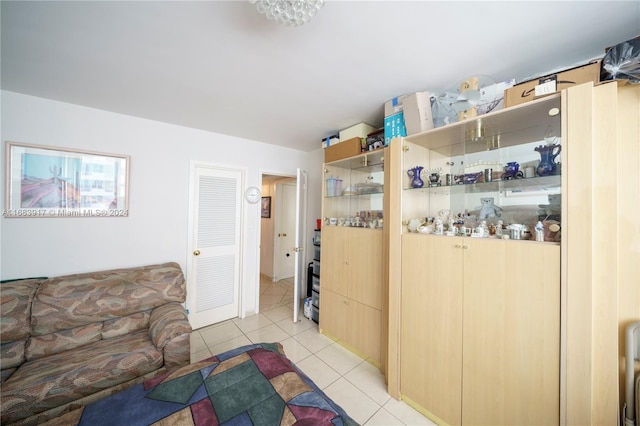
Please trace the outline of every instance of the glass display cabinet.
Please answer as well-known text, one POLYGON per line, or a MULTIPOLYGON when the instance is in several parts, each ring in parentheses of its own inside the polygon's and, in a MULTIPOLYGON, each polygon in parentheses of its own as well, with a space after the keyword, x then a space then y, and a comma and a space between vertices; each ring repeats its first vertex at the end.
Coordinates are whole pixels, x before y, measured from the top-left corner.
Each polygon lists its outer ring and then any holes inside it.
POLYGON ((384 188, 384 149, 377 151, 363 154, 353 157, 325 164, 324 173, 324 192, 323 213, 325 225, 353 227, 375 229, 381 229, 384 223, 383 212, 384 188))
POLYGON ((320 331, 329 336, 374 365, 379 367, 383 361, 385 344, 383 321, 384 270, 387 263, 383 244, 385 232, 384 198, 386 189, 384 163, 385 149, 367 153, 324 164, 322 247, 321 251, 322 303, 320 307, 320 331))
POLYGON ((518 239, 535 239, 535 227, 540 220, 544 227, 544 241, 559 242, 562 161, 560 95, 553 95, 519 107, 500 111, 407 137, 402 140, 402 220, 407 232, 418 232, 448 235, 458 235, 513 238, 518 239))
POLYGON ((391 178, 388 202, 399 210, 389 209, 388 225, 390 229, 389 302, 389 383, 391 395, 399 393, 403 399, 438 423, 453 424, 505 424, 515 418, 527 424, 549 424, 555 422, 559 411, 560 309, 560 243, 562 180, 562 97, 558 94, 392 141, 388 160, 391 178), (547 391, 543 396, 537 389, 541 382, 547 391))

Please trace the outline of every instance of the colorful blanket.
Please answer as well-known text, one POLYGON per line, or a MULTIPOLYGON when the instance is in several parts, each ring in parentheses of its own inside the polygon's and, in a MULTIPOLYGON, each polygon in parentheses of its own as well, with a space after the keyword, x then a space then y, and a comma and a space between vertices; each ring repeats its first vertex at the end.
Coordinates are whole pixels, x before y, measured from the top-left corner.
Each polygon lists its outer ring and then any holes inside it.
POLYGON ((157 377, 74 411, 52 421, 48 425, 58 424, 88 426, 113 425, 270 425, 357 425, 353 420, 286 357, 279 343, 267 344, 263 343, 237 348, 157 377))

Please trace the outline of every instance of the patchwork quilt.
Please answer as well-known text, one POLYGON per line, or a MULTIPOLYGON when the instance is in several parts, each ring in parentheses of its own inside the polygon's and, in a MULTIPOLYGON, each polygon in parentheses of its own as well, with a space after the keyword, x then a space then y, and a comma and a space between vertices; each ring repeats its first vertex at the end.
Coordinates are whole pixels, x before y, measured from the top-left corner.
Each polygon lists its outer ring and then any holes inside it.
POLYGON ((264 425, 358 425, 286 357, 279 343, 262 343, 237 348, 154 378, 50 421, 47 425, 74 425, 89 426, 112 425, 264 425))

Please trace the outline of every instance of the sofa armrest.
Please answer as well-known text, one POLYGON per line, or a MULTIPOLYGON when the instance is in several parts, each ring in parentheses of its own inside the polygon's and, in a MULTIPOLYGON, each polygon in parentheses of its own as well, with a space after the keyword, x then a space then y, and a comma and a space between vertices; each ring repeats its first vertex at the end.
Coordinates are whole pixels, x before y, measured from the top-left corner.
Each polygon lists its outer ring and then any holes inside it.
POLYGON ((190 334, 192 330, 187 317, 184 307, 178 302, 171 302, 154 309, 151 313, 149 325, 149 331, 151 340, 158 349, 163 352, 165 367, 171 367, 190 363, 190 334))

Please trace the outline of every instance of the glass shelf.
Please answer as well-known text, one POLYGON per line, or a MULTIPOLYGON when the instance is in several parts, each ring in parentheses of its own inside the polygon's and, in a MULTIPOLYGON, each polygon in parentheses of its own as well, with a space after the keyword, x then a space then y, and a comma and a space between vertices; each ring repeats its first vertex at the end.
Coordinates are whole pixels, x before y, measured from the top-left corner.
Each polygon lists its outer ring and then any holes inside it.
POLYGON ((499 192, 506 191, 518 192, 541 191, 550 189, 554 189, 559 193, 561 186, 561 175, 549 176, 517 179, 501 180, 486 182, 482 182, 471 184, 439 185, 441 186, 427 186, 420 188, 404 188, 405 191, 413 191, 428 192, 434 194, 441 194, 448 195, 452 193, 458 193, 462 192, 467 193, 499 192))
POLYGON ((363 194, 349 194, 343 195, 329 196, 325 196, 325 198, 333 199, 346 198, 360 198, 374 196, 380 196, 385 195, 383 191, 379 192, 374 192, 363 194))

